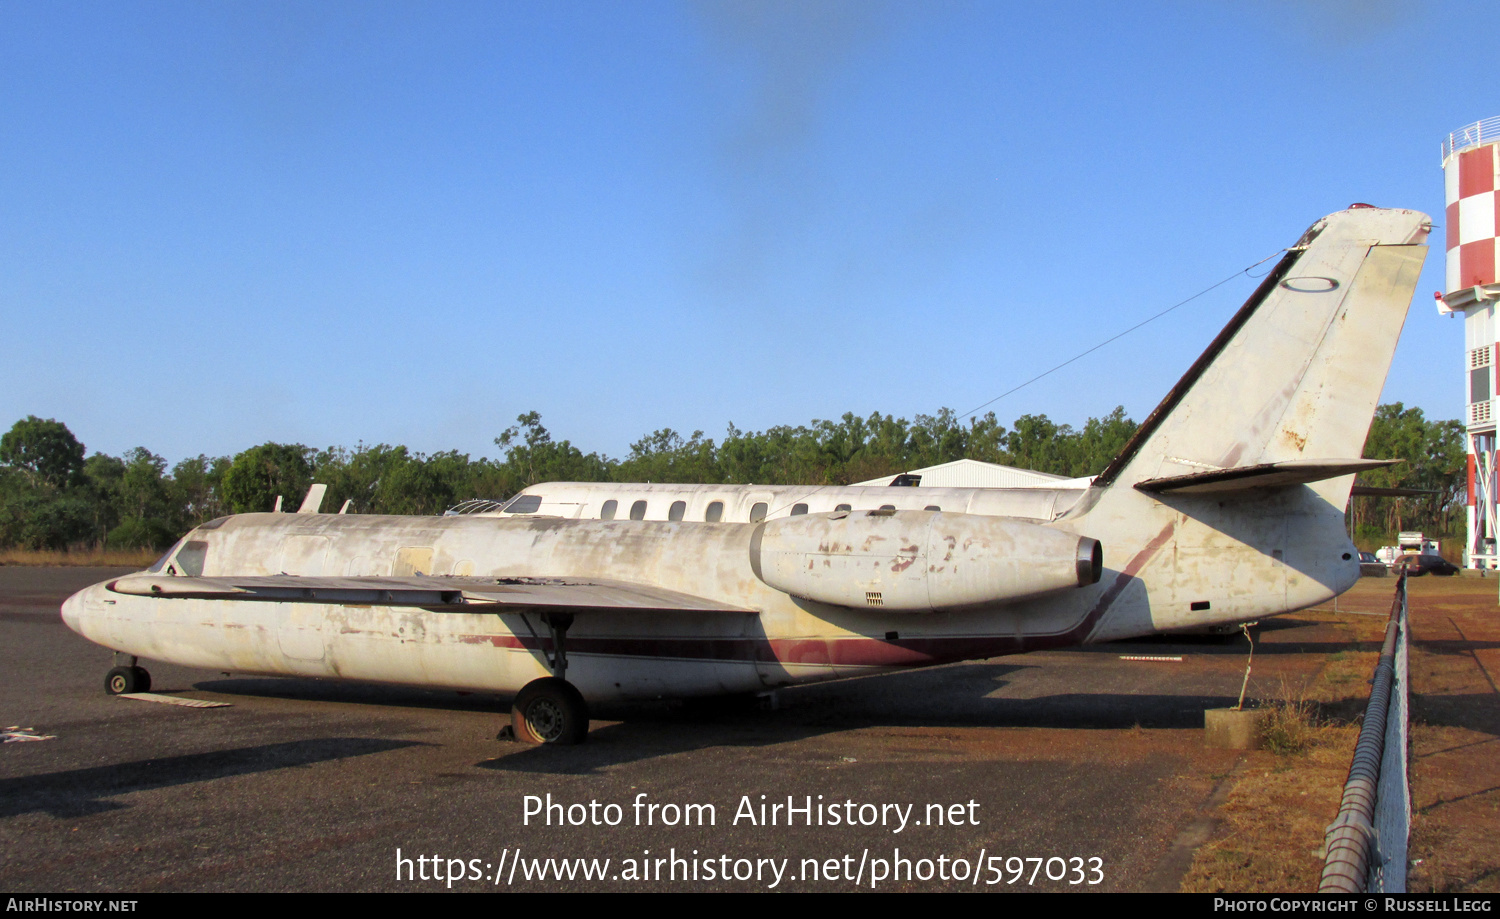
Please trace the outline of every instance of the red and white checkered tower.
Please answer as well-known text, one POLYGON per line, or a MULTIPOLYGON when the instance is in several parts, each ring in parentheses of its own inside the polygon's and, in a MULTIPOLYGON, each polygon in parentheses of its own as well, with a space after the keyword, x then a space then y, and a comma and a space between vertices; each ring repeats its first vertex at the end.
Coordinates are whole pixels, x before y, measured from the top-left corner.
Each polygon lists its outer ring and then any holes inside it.
POLYGON ((1500 137, 1500 117, 1471 124, 1448 136, 1442 148, 1446 198, 1446 291, 1438 296, 1438 311, 1449 315, 1462 313, 1465 319, 1467 391, 1466 425, 1468 453, 1468 537, 1464 559, 1470 567, 1497 568, 1497 514, 1496 371, 1497 361, 1495 304, 1500 298, 1500 270, 1496 270, 1500 249, 1500 137))

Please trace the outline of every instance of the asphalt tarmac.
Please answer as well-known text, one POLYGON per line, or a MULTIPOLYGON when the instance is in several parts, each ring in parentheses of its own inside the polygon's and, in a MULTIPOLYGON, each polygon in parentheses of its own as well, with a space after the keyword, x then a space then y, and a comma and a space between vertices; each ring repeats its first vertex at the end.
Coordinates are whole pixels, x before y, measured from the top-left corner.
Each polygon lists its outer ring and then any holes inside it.
MULTIPOLYGON (((144 661, 158 694, 233 703, 224 708, 191 708, 109 697, 102 688, 113 654, 66 629, 57 607, 71 591, 120 572, 101 569, 0 568, 0 721, 53 739, 0 745, 0 887, 9 892, 637 890, 1176 890, 1195 848, 1212 832, 1211 811, 1242 755, 1203 747, 1203 709, 1234 704, 1246 664, 1243 638, 1160 639, 946 666, 781 691, 777 710, 690 710, 666 704, 597 712, 586 745, 539 749, 494 739, 508 718, 505 698, 333 682, 230 676, 144 661), (1183 661, 1125 661, 1120 655, 1183 656, 1183 661)), ((1337 644, 1330 626, 1294 614, 1265 624, 1256 656, 1254 688, 1313 673, 1337 644)))

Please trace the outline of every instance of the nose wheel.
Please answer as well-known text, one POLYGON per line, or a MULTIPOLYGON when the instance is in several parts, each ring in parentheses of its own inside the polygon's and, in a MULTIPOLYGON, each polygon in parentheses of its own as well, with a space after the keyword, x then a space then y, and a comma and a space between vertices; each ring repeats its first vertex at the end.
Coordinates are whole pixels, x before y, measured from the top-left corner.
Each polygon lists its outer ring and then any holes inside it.
POLYGON ((106 676, 105 685, 106 694, 116 695, 149 691, 151 686, 150 673, 140 666, 126 666, 112 668, 106 676))

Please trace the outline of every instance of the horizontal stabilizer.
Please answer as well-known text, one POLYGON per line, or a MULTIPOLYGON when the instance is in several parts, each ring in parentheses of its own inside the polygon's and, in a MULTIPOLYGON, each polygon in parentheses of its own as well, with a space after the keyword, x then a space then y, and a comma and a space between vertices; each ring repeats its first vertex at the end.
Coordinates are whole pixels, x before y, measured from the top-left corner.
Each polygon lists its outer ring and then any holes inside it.
POLYGON ((418 607, 434 611, 499 613, 512 611, 649 613, 654 612, 730 613, 751 614, 751 610, 653 586, 598 579, 529 577, 454 577, 432 576, 382 577, 308 577, 289 575, 231 577, 178 577, 136 573, 110 582, 107 587, 116 593, 163 598, 312 603, 341 605, 418 607))
POLYGON ((1229 494, 1254 490, 1306 484, 1352 474, 1401 462, 1400 460, 1362 459, 1313 459, 1266 463, 1248 466, 1211 470, 1183 475, 1151 479, 1137 483, 1135 487, 1141 491, 1164 494, 1229 494))

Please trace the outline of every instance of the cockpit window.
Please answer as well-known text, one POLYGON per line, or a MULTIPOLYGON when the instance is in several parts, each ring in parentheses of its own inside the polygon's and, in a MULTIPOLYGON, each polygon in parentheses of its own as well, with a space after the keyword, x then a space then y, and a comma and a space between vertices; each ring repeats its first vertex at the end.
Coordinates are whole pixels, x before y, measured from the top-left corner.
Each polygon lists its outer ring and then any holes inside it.
POLYGON ((191 541, 184 544, 177 554, 175 564, 180 574, 192 577, 202 577, 208 546, 207 542, 191 541))
POLYGON ((182 544, 181 540, 153 563, 147 570, 150 573, 158 573, 162 571, 167 562, 182 544))
POLYGON ((504 513, 511 514, 535 513, 539 510, 542 502, 542 497, 538 495, 519 495, 502 508, 504 513))

